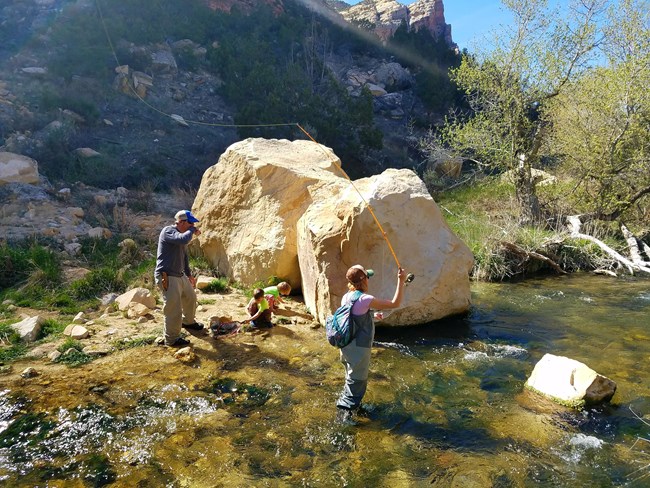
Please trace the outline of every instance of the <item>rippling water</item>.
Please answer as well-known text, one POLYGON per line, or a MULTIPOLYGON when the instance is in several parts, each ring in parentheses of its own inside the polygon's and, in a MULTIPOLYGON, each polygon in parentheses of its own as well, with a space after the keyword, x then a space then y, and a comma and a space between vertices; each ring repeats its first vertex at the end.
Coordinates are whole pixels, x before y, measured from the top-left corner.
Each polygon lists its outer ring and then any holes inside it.
POLYGON ((467 318, 443 321, 424 327, 378 330, 365 412, 356 426, 337 425, 333 405, 341 385, 342 371, 335 350, 323 342, 322 332, 277 327, 267 336, 242 336, 196 346, 201 361, 192 368, 170 360, 160 348, 143 348, 146 354, 117 355, 67 373, 68 377, 22 388, 0 388, 0 480, 7 486, 147 486, 190 487, 236 486, 487 487, 650 486, 650 281, 577 275, 507 284, 478 284, 473 287, 473 309, 467 318), (610 405, 577 412, 554 404, 522 389, 534 364, 546 353, 570 356, 616 381, 619 388, 610 405))

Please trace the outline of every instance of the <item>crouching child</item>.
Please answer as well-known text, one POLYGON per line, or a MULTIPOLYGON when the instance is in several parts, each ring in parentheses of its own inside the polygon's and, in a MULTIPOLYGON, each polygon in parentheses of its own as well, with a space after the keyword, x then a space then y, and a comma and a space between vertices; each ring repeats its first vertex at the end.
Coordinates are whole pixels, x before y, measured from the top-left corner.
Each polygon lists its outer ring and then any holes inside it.
POLYGON ((269 328, 273 326, 271 319, 272 317, 272 313, 265 295, 264 290, 260 288, 255 288, 253 295, 247 306, 247 311, 249 315, 249 318, 241 322, 245 323, 249 322, 253 327, 260 328, 269 328))

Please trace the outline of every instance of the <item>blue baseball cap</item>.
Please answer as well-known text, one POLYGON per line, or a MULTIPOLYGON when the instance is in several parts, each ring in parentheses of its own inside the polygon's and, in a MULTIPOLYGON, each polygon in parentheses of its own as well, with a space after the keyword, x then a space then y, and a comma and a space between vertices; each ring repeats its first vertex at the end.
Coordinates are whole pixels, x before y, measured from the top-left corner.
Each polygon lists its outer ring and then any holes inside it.
POLYGON ((182 211, 178 211, 175 215, 175 218, 176 222, 183 221, 187 221, 190 223, 197 223, 200 221, 188 210, 180 210, 182 211))

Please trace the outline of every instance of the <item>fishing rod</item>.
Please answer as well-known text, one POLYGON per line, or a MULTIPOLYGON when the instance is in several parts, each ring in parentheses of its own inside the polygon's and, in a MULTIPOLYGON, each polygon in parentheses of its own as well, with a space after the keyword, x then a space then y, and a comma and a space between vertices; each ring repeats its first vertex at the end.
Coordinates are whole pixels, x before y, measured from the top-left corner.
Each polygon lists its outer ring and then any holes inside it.
MULTIPOLYGON (((343 170, 342 166, 334 162, 334 165, 339 171, 348 181, 357 193, 370 212, 386 243, 397 265, 398 269, 403 269, 399 261, 392 245, 387 235, 377 217, 370 203, 366 200, 347 173, 343 170)), ((321 147, 318 143, 300 124, 296 123, 296 126, 313 142, 317 144, 321 147)), ((415 279, 415 275, 412 273, 408 273, 405 282, 410 283, 415 279)))
MULTIPOLYGON (((169 114, 160 110, 147 102, 129 83, 127 86, 135 97, 142 103, 154 111, 175 121, 184 125, 192 124, 205 126, 243 128, 266 127, 297 126, 312 142, 317 144, 319 148, 325 152, 320 144, 297 122, 258 124, 237 124, 209 123, 192 120, 187 120, 181 116, 176 114, 169 114)), ((397 265, 398 269, 402 269, 401 265, 387 235, 377 217, 371 205, 363 196, 354 183, 340 165, 334 162, 335 166, 348 181, 358 194, 369 210, 385 241, 397 265)), ((100 0, 95 0, 95 3, 108 45, 112 53, 117 66, 121 66, 119 60, 105 22, 100 3, 100 0)), ((405 282, 410 284, 415 278, 414 273, 408 273, 405 282)))

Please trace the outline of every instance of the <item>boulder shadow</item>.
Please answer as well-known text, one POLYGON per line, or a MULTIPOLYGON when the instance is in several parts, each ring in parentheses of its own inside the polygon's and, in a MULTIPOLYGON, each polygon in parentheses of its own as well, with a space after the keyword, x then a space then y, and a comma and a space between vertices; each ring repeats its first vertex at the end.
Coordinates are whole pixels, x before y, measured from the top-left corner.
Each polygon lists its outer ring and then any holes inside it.
POLYGON ((278 316, 287 317, 297 317, 308 320, 313 320, 313 316, 309 314, 290 309, 286 308, 277 308, 273 313, 278 316))

